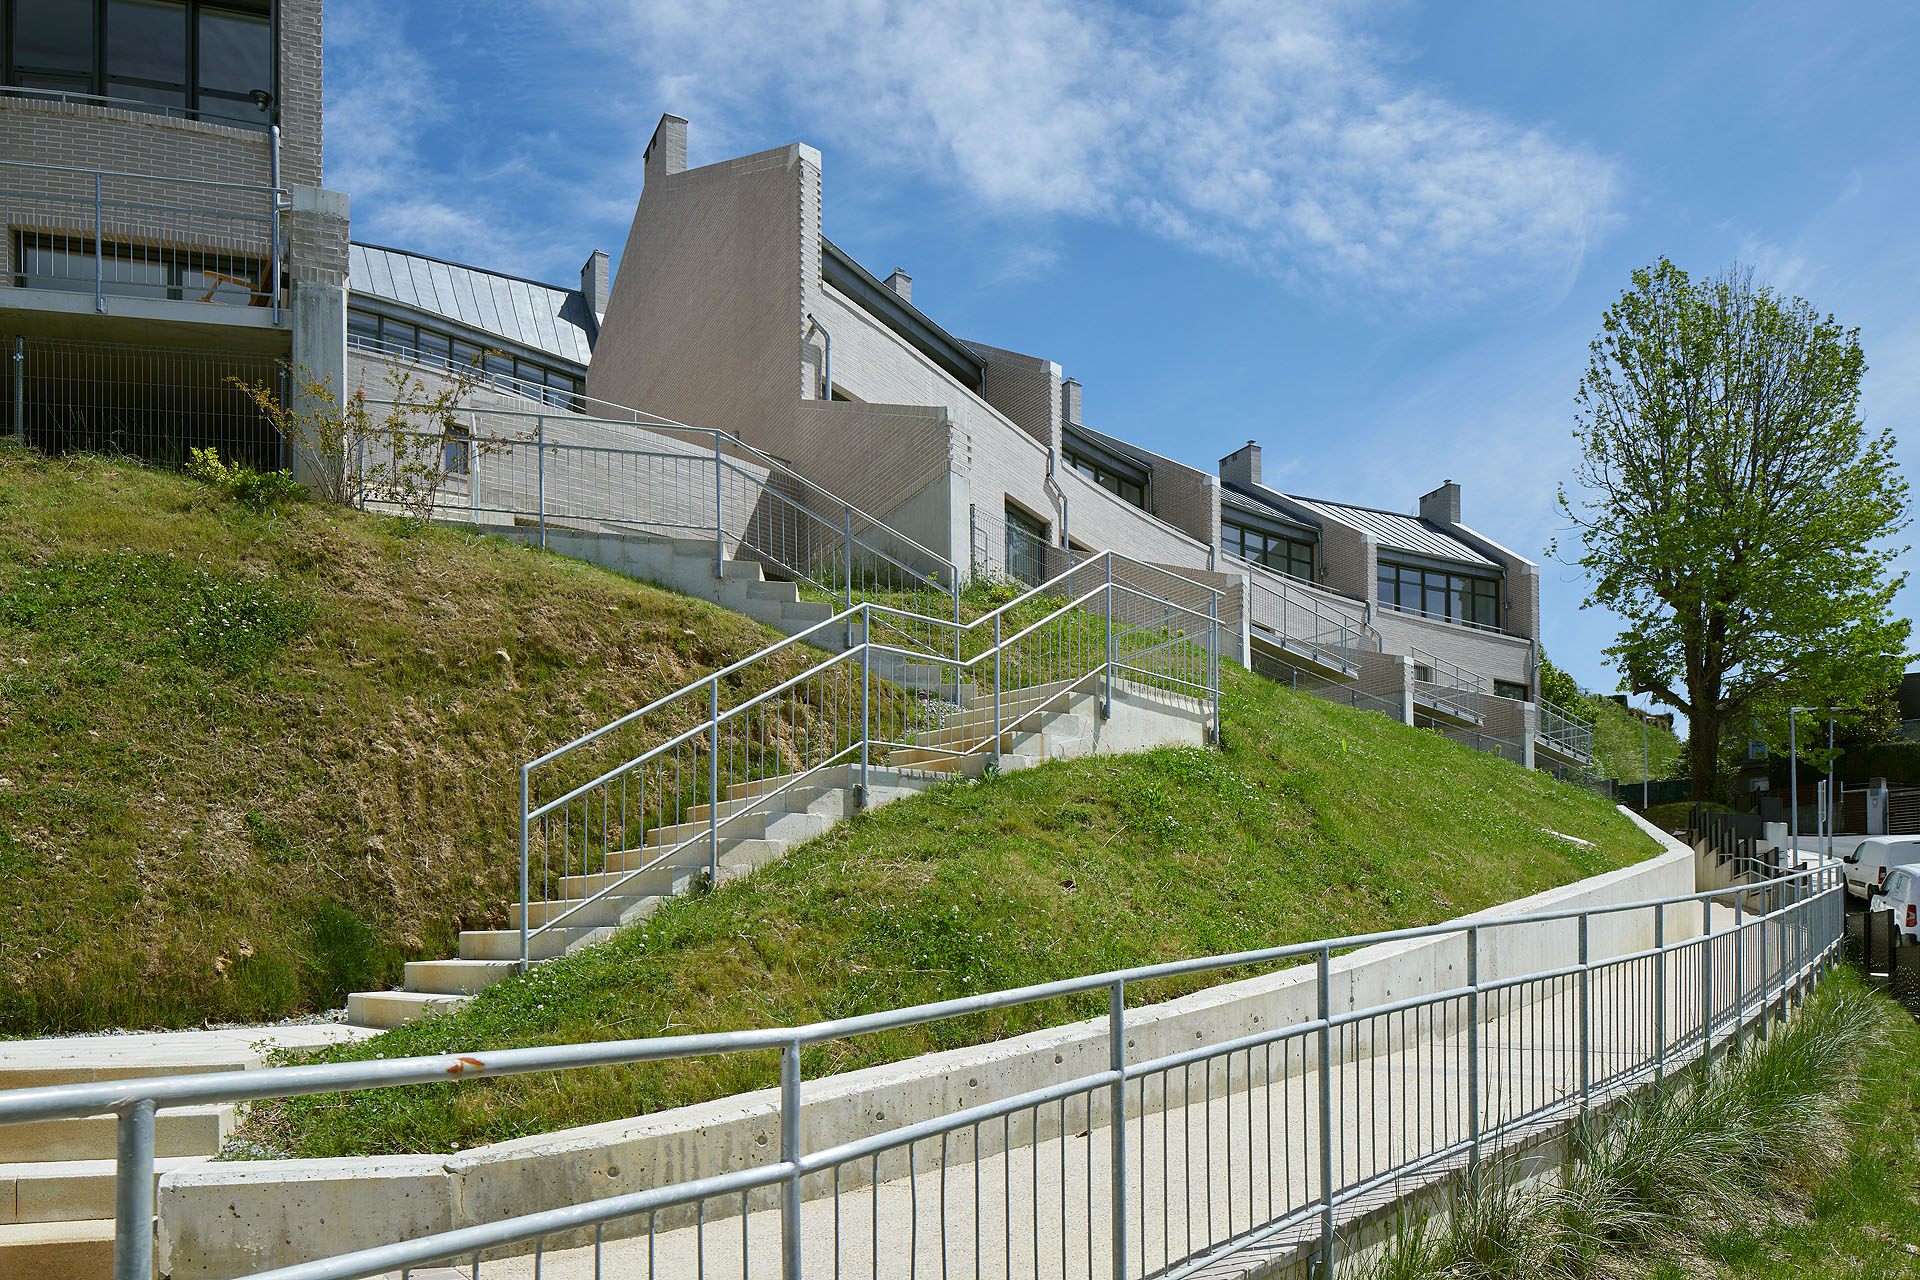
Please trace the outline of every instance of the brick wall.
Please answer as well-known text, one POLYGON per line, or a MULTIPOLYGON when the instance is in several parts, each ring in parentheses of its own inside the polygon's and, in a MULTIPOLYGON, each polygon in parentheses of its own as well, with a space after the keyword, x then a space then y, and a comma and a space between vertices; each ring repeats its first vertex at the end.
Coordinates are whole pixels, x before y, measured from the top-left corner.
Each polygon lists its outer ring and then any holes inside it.
POLYGON ((1061 423, 1061 368, 1051 361, 974 342, 965 342, 966 346, 988 361, 984 382, 984 398, 991 407, 1037 440, 1059 450, 1061 423))
POLYGON ((1386 651, 1404 653, 1414 647, 1461 666, 1487 680, 1486 692, 1491 692, 1491 682, 1496 679, 1531 685, 1532 644, 1526 639, 1489 632, 1383 608, 1374 609, 1372 626, 1380 634, 1386 651))

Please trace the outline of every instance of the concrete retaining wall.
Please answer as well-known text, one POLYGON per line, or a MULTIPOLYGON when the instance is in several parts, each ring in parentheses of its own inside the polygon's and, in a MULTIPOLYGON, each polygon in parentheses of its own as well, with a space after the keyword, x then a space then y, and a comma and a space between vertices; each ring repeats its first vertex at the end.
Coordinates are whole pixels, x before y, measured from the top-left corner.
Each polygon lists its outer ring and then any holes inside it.
MULTIPOLYGON (((379 1162, 303 1161, 215 1164, 166 1175, 160 1186, 160 1268, 175 1280, 206 1280, 342 1252, 447 1226, 457 1227, 770 1162, 778 1153, 777 1091, 765 1090, 651 1115, 517 1140, 455 1155, 387 1158, 379 1162), (370 1169, 379 1185, 357 1174, 370 1169)), ((1095 1019, 809 1082, 803 1093, 802 1142, 808 1150, 865 1136, 1106 1068, 1106 1020, 1095 1019)), ((1694 891, 1693 851, 1642 823, 1665 851, 1640 864, 1522 899, 1483 914, 1478 967, 1483 984, 1574 963, 1578 932, 1571 923, 1501 926, 1502 917, 1683 895, 1694 891)), ((1137 1062, 1315 1017, 1313 967, 1304 965, 1223 985, 1128 1013, 1128 1054, 1137 1062)), ((1331 961, 1331 1004, 1336 1013, 1459 987, 1465 980, 1465 938, 1456 935, 1368 946, 1331 961)), ((1595 918, 1590 929, 1590 955, 1602 957, 1648 949, 1654 942, 1651 910, 1595 918)), ((1698 915, 1674 911, 1665 922, 1669 942, 1698 934, 1698 915)), ((1105 1093, 1065 1114, 1070 1127, 1101 1122, 1105 1093)), ((1035 1139, 1034 1119, 1015 1122, 1009 1141, 1017 1147, 1035 1139)), ((1038 1138, 1054 1136, 1062 1117, 1056 1112, 1038 1117, 1038 1138)), ((883 1180, 905 1170, 898 1153, 878 1170, 883 1180)), ((999 1149, 1000 1135, 982 1132, 981 1155, 999 1149)), ((811 1197, 831 1186, 824 1174, 802 1189, 811 1197)), ((922 1144, 926 1162, 938 1160, 937 1144, 922 1144)), ((842 1175, 843 1188, 872 1171, 842 1175)), ((1149 1089, 1148 1110, 1160 1104, 1149 1089)))

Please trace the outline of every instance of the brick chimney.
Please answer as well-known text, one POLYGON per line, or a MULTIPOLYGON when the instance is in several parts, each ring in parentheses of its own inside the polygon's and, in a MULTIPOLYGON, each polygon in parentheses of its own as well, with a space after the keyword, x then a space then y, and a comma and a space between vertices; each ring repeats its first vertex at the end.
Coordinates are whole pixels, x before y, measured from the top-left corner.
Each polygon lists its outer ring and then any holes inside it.
POLYGON ((912 298, 912 279, 902 268, 896 268, 885 280, 885 285, 904 300, 910 302, 912 298))
POLYGON ((1419 517, 1444 526, 1458 526, 1461 518, 1461 487, 1449 479, 1438 488, 1422 496, 1419 501, 1419 517))
POLYGON ((595 317, 604 317, 610 294, 611 276, 609 255, 605 251, 594 250, 583 266, 580 273, 581 293, 595 317))
POLYGON ((687 168, 687 143, 688 123, 686 119, 670 114, 663 114, 644 153, 644 175, 648 179, 680 173, 687 168))
POLYGON ((1063 422, 1074 425, 1083 425, 1083 386, 1075 379, 1068 378, 1061 381, 1061 410, 1063 422))
POLYGON ((1220 460, 1217 472, 1223 482, 1245 488, 1257 487, 1262 483, 1261 472, 1261 447, 1251 439, 1245 446, 1220 460))

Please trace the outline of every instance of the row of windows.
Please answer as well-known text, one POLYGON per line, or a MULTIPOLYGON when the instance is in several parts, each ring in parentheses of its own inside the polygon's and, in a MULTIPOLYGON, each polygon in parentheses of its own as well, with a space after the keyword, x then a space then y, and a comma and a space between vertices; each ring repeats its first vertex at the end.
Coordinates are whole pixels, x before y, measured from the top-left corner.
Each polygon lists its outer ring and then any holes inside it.
POLYGON ((109 96, 198 112, 201 116, 263 126, 271 121, 271 111, 253 98, 256 91, 269 96, 276 92, 273 26, 269 0, 5 0, 5 80, 7 85, 109 96))
POLYGON ((96 265, 93 238, 21 231, 14 234, 13 287, 64 291, 91 292, 98 276, 101 291, 107 295, 264 306, 271 302, 269 270, 259 259, 240 257, 224 251, 105 242, 100 261, 96 265))
POLYGON ((1313 581, 1313 547, 1311 542, 1286 537, 1250 527, 1222 521, 1222 546, 1226 553, 1306 581, 1313 581))
POLYGON ((502 390, 541 399, 549 404, 584 412, 584 381, 569 370, 489 350, 449 333, 350 307, 348 314, 348 340, 351 345, 417 358, 427 363, 453 367, 478 367, 502 390))
POLYGON ((1488 627, 1499 627, 1498 580, 1382 563, 1378 570, 1379 602, 1383 605, 1436 618, 1488 627))
POLYGON ((1069 450, 1062 450, 1067 464, 1097 485, 1115 494, 1134 506, 1146 509, 1146 497, 1144 485, 1131 477, 1117 472, 1104 463, 1069 450))

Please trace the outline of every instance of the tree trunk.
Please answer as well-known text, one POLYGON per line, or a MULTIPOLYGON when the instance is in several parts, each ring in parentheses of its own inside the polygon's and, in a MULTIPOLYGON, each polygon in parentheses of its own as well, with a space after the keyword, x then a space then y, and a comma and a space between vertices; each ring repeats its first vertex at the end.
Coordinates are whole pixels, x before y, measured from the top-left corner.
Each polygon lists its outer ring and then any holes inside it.
POLYGON ((1718 750, 1722 727, 1718 721, 1704 722, 1702 717, 1696 715, 1690 718, 1688 748, 1693 801, 1697 803, 1721 799, 1717 792, 1718 750))

